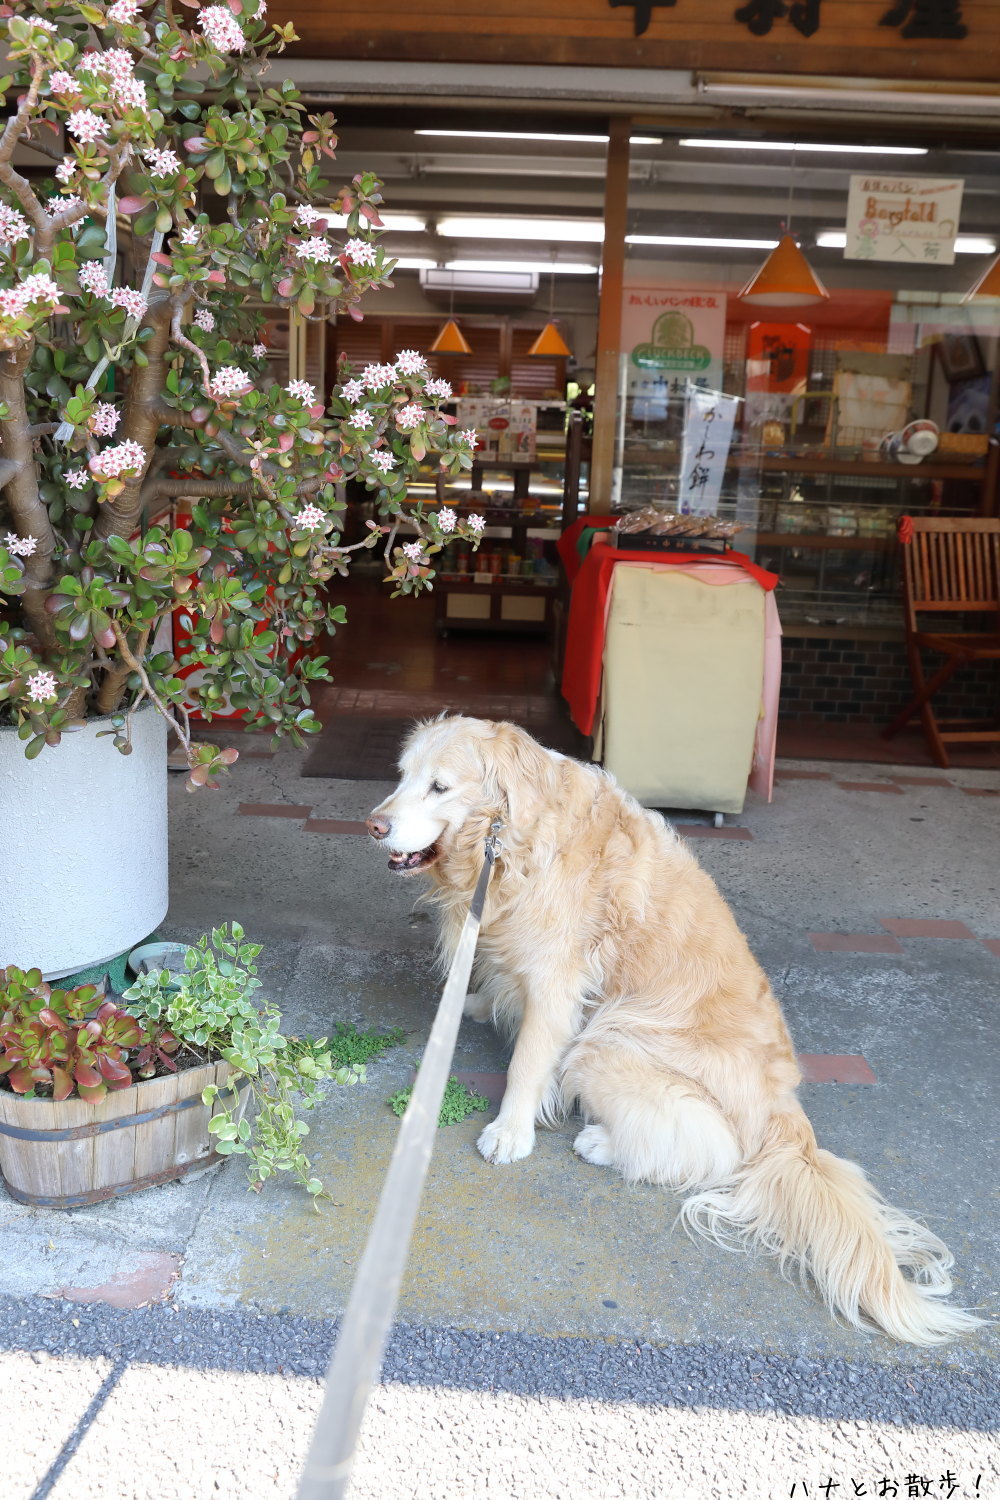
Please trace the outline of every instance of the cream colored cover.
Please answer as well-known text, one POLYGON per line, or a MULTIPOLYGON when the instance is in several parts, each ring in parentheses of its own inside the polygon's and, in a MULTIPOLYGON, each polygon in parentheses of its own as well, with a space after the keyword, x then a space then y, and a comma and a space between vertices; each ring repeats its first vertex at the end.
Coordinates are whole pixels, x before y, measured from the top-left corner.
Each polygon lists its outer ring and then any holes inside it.
POLYGON ((761 712, 765 630, 765 592, 750 578, 723 587, 703 582, 677 569, 634 565, 615 568, 605 640, 601 747, 605 766, 626 789, 647 805, 736 813, 742 810, 753 757, 754 737, 761 712))

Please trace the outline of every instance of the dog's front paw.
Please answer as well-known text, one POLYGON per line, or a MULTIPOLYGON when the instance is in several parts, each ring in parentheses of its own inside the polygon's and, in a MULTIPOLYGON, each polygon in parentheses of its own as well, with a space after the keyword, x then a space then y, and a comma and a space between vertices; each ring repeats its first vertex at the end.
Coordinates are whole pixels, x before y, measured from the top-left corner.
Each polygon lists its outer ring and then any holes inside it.
POLYGON ((528 1156, 533 1150, 535 1138, 534 1127, 518 1127, 504 1122, 499 1118, 484 1128, 478 1139, 477 1145, 480 1152, 487 1161, 496 1164, 507 1164, 528 1156))
POLYGON ((492 1002, 488 997, 476 992, 469 992, 466 997, 463 1012, 464 1016, 480 1023, 487 1023, 492 1018, 492 1002))

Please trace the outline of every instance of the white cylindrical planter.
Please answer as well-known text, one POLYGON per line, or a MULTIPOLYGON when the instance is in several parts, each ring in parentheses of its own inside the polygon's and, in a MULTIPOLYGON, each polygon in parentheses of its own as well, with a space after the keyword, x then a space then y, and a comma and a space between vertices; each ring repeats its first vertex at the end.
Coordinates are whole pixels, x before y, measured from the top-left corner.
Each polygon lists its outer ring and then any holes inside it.
POLYGON ((131 755, 120 754, 110 737, 98 738, 98 732, 112 727, 108 718, 89 721, 84 729, 64 734, 59 746, 45 748, 35 760, 24 759, 24 744, 10 727, 0 730, 0 966, 39 967, 47 980, 112 960, 153 932, 165 915, 168 906, 166 724, 154 709, 146 707, 133 717, 131 755))

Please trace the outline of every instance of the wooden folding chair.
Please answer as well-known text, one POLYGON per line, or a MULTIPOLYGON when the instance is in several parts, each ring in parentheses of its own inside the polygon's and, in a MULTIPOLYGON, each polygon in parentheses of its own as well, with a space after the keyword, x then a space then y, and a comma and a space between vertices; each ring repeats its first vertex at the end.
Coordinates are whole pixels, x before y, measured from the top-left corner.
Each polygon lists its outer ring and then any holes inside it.
POLYGON ((890 738, 918 712, 933 761, 942 768, 949 767, 948 744, 1000 743, 1000 728, 987 729, 970 721, 938 722, 931 701, 961 665, 986 660, 1000 661, 1000 519, 907 517, 899 528, 904 557, 903 585, 907 658, 916 695, 883 732, 883 738, 890 738), (918 617, 925 613, 952 616, 980 615, 981 631, 954 631, 949 619, 943 631, 921 630, 918 617), (940 653, 946 660, 929 678, 925 673, 922 651, 940 653))

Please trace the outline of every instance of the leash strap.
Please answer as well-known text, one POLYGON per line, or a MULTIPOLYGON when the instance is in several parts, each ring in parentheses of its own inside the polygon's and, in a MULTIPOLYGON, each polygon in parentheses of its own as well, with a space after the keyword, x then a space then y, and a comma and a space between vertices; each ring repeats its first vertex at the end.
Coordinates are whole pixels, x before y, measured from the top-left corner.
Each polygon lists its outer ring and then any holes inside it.
POLYGON ((447 1083, 469 983, 487 889, 501 846, 498 834, 501 825, 495 822, 486 840, 484 862, 450 969, 408 1107, 402 1118, 393 1154, 329 1367, 325 1393, 297 1494, 298 1500, 340 1500, 346 1496, 358 1438, 370 1390, 379 1376, 386 1341, 395 1313, 415 1221, 431 1159, 442 1098, 447 1083))

